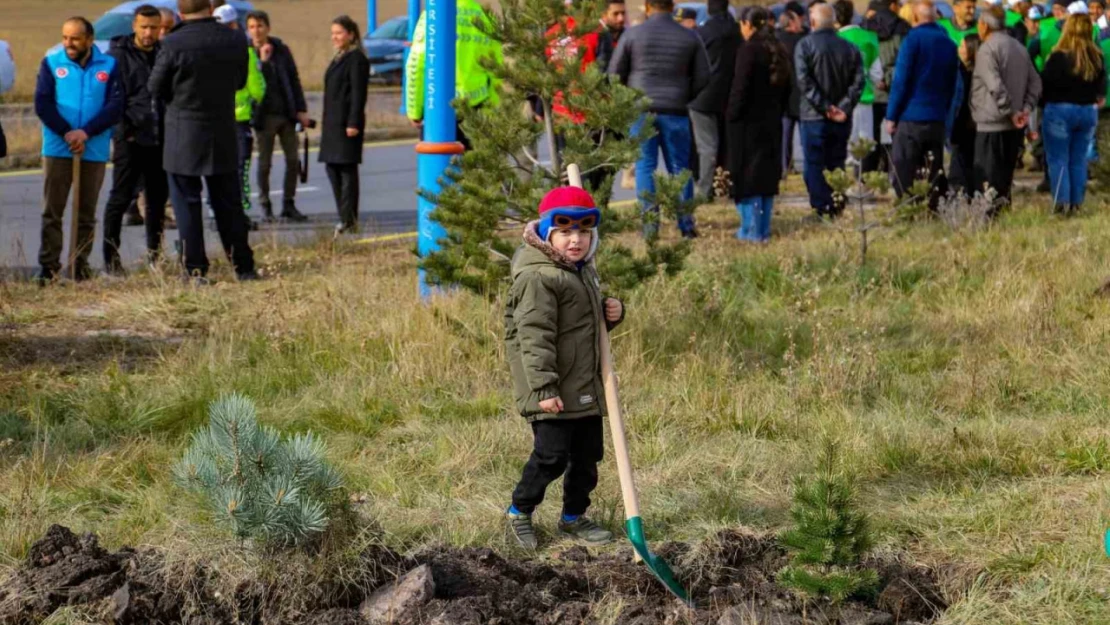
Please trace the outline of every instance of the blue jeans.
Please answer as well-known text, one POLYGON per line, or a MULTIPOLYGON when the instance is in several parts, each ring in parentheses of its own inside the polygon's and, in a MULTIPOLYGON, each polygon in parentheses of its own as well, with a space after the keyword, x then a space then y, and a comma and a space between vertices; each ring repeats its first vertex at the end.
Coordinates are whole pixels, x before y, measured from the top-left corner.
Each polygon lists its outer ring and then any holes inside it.
POLYGON ((838 123, 827 120, 808 121, 804 119, 801 123, 801 135, 805 161, 804 178, 810 198, 810 205, 821 215, 835 215, 840 213, 843 207, 839 202, 834 201, 833 193, 824 176, 824 171, 844 168, 847 160, 847 149, 852 125, 848 123, 838 123))
MULTIPOLYGON (((659 206, 644 199, 645 194, 651 195, 655 193, 655 185, 653 176, 658 166, 659 152, 661 148, 665 165, 669 174, 676 175, 689 169, 692 138, 689 118, 685 116, 657 114, 653 117, 656 134, 642 144, 640 158, 636 161, 635 172, 636 190, 643 213, 652 212, 658 215, 659 206)), ((693 233, 695 224, 693 214, 679 215, 678 226, 682 234, 693 233)), ((683 189, 681 200, 686 201, 693 199, 693 183, 692 178, 683 189)), ((658 223, 644 225, 644 236, 649 237, 658 231, 658 223)), ((642 118, 632 125, 631 133, 635 135, 639 132, 646 119, 642 118)))
POLYGON ((741 225, 735 237, 741 241, 764 242, 770 240, 774 196, 753 196, 741 199, 736 205, 741 221, 741 225))
POLYGON ((1047 165, 1054 203, 1058 205, 1081 205, 1084 201, 1087 181, 1088 151, 1093 141, 1097 123, 1097 111, 1095 106, 1063 103, 1048 103, 1045 108, 1042 127, 1047 165))

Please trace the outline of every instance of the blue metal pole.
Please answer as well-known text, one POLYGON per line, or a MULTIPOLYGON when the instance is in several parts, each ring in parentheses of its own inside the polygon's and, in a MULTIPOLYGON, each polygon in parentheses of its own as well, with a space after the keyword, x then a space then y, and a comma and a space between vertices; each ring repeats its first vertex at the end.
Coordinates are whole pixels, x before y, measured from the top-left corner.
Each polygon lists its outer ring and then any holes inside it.
MULTIPOLYGON (((426 57, 424 133, 423 140, 415 147, 418 154, 418 186, 432 193, 438 193, 441 189, 439 179, 450 164, 451 157, 462 152, 463 148, 456 138, 456 115, 450 104, 455 95, 456 45, 456 23, 457 9, 456 0, 426 0, 426 57)), ((429 217, 436 206, 423 198, 418 199, 418 253, 422 258, 439 249, 438 240, 446 235, 445 229, 429 217)), ((424 298, 430 297, 432 291, 422 270, 419 276, 420 293, 424 298)))
POLYGON ((367 35, 371 34, 377 27, 377 0, 367 0, 367 35))
MULTIPOLYGON (((409 45, 405 47, 403 55, 402 88, 402 94, 406 94, 408 87, 408 78, 407 65, 412 43, 415 37, 416 26, 419 18, 421 7, 421 0, 407 0, 408 19, 407 40, 409 45)), ((401 97, 400 114, 405 115, 407 111, 407 97, 401 97)))

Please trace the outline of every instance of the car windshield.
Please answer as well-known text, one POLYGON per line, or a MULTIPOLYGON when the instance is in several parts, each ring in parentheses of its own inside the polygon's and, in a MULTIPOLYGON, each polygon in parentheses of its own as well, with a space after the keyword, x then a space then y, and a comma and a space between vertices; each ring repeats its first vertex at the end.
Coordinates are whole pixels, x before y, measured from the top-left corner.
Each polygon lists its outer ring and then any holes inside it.
POLYGON ((398 39, 403 40, 407 39, 407 18, 394 18, 383 24, 368 37, 371 39, 398 39))
POLYGON ((117 36, 132 33, 132 15, 128 13, 107 13, 94 23, 95 38, 98 40, 108 40, 117 36))

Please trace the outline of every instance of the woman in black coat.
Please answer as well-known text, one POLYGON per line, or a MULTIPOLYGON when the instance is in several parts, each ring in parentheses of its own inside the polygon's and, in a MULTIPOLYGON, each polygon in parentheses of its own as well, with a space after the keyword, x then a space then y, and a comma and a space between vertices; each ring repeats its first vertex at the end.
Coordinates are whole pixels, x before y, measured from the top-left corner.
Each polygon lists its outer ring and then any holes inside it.
POLYGON ((741 32, 746 40, 737 53, 734 75, 727 110, 730 176, 732 183, 732 195, 741 219, 741 226, 736 236, 742 241, 765 242, 770 239, 770 226, 774 196, 778 194, 782 171, 781 119, 786 109, 791 89, 791 63, 784 46, 771 31, 771 14, 763 7, 749 7, 741 16, 741 32))
POLYGON ((326 71, 321 141, 319 161, 326 164, 327 174, 333 190, 340 220, 335 229, 336 234, 357 232, 359 199, 359 167, 362 157, 369 69, 369 62, 362 48, 359 27, 350 17, 343 15, 334 20, 331 27, 331 38, 336 55, 326 71))

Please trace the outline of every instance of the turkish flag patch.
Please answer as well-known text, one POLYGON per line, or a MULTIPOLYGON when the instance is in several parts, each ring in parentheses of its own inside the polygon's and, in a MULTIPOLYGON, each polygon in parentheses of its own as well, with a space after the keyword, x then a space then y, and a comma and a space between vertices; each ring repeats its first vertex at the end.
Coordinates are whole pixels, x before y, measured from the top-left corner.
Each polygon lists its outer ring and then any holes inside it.
POLYGON ((106 83, 108 81, 109 75, 106 71, 98 71, 95 76, 96 80, 102 83, 106 83))
POLYGON ((56 68, 55 74, 57 78, 62 79, 66 78, 69 73, 67 69, 63 67, 56 68))

